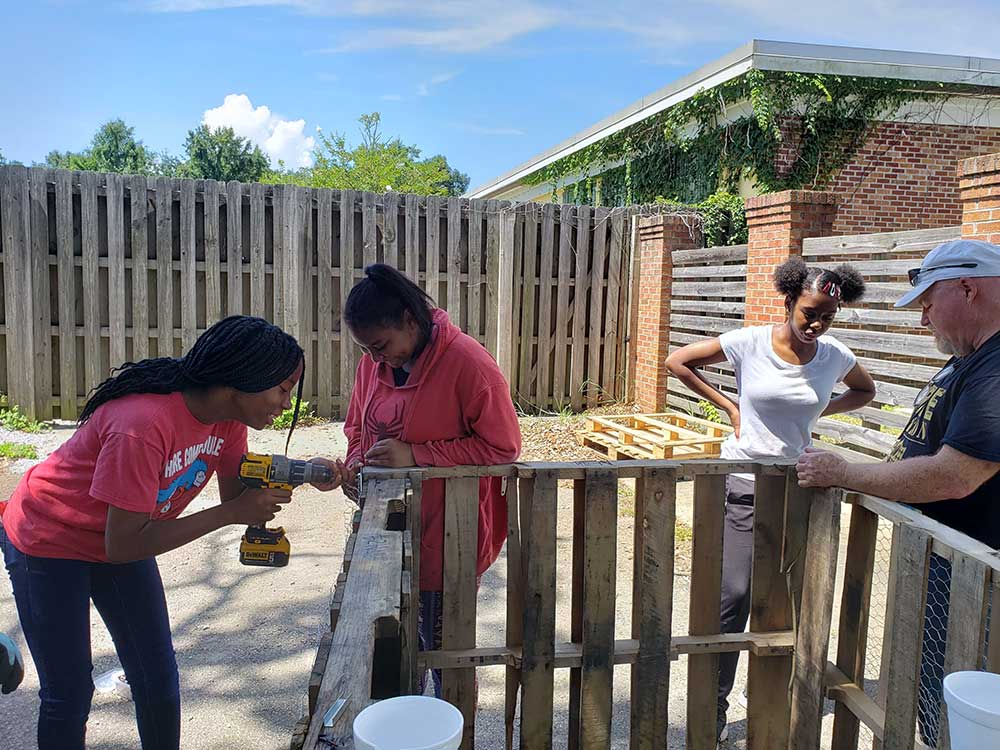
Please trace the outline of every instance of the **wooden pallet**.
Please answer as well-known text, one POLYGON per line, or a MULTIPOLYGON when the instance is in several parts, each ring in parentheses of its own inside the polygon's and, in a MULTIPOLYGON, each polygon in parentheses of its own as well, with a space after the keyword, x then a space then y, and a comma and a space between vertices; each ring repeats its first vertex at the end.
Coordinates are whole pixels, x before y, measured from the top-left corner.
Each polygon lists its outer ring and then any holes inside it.
POLYGON ((611 460, 632 459, 695 459, 719 457, 722 443, 733 430, 730 426, 694 417, 678 412, 655 414, 630 414, 588 418, 587 429, 578 435, 579 443, 604 454, 611 460))

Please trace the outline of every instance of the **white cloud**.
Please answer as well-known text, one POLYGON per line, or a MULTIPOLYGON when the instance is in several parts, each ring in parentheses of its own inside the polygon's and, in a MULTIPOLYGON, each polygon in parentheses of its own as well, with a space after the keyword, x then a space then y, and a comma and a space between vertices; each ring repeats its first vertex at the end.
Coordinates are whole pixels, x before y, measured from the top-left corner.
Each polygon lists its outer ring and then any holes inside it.
POLYGON ((265 105, 254 107, 249 97, 244 94, 228 94, 221 106, 205 111, 202 122, 212 130, 224 127, 232 127, 236 134, 260 146, 275 166, 280 160, 289 168, 311 167, 313 161, 312 152, 315 142, 313 137, 305 135, 305 119, 287 120, 276 115, 265 105))
POLYGON ((433 88, 452 80, 459 74, 456 72, 450 72, 435 75, 426 81, 420 83, 417 88, 417 96, 428 96, 433 88))

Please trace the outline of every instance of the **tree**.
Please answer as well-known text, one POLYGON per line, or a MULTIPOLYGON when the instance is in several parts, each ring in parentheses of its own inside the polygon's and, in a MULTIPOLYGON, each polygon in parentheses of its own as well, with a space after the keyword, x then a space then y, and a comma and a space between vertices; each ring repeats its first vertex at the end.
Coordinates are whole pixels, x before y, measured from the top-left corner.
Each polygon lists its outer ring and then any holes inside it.
POLYGON ((248 139, 240 138, 231 127, 224 127, 213 131, 207 125, 202 125, 188 133, 185 148, 188 160, 184 168, 185 176, 223 181, 257 182, 269 169, 269 162, 262 150, 248 139))
POLYGON ((140 140, 136 139, 133 128, 129 126, 121 119, 116 119, 103 124, 94 135, 89 148, 79 153, 52 151, 46 156, 46 164, 51 167, 80 170, 142 175, 151 174, 155 171, 156 157, 140 140))
POLYGON ((441 155, 436 155, 427 160, 429 162, 436 162, 448 172, 448 178, 440 185, 449 196, 459 196, 464 194, 468 190, 470 179, 468 175, 454 168, 449 165, 445 156, 441 155))
POLYGON ((265 176, 264 181, 298 184, 306 186, 379 192, 393 191, 432 195, 447 195, 453 178, 444 156, 421 160, 418 147, 405 144, 398 138, 386 139, 380 131, 380 114, 376 112, 359 117, 361 141, 352 147, 343 134, 318 134, 318 145, 315 151, 315 163, 312 168, 291 172, 280 169, 265 176))

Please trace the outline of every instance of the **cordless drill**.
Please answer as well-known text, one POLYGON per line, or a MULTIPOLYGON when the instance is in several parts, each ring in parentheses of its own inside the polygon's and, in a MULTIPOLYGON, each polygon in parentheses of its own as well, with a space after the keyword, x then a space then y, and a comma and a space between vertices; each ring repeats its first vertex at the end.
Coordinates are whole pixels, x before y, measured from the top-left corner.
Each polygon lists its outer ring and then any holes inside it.
MULTIPOLYGON (((332 480, 332 473, 327 467, 309 461, 290 459, 283 455, 247 453, 242 459, 239 470, 239 478, 247 486, 253 488, 274 488, 290 490, 305 483, 324 483, 332 480)), ((279 567, 287 565, 290 557, 290 544, 282 527, 269 528, 262 526, 248 526, 241 540, 239 555, 240 562, 245 565, 279 567)))

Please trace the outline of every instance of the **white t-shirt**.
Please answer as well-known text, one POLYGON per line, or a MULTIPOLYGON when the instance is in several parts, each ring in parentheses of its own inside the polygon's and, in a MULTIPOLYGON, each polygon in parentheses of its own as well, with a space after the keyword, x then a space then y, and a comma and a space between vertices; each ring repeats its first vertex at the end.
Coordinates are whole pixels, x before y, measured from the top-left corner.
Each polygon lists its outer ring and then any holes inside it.
MULTIPOLYGON (((751 460, 774 458, 796 458, 811 442, 812 429, 831 399, 834 386, 854 368, 857 359, 848 347, 828 334, 817 339, 817 350, 814 358, 802 366, 783 361, 775 352, 772 345, 772 325, 742 328, 724 333, 719 338, 726 357, 735 369, 739 399, 740 421, 740 438, 731 435, 721 446, 721 457, 726 459, 751 460)), ((751 480, 753 475, 737 475, 751 480)))

